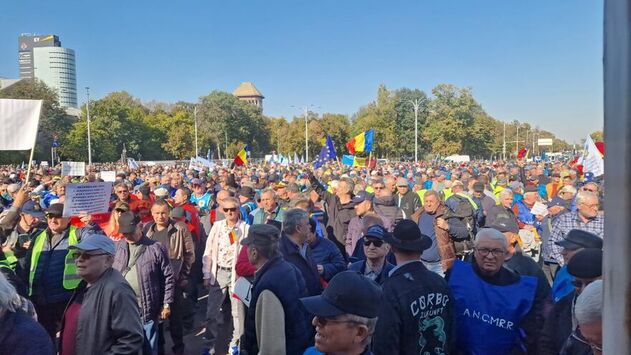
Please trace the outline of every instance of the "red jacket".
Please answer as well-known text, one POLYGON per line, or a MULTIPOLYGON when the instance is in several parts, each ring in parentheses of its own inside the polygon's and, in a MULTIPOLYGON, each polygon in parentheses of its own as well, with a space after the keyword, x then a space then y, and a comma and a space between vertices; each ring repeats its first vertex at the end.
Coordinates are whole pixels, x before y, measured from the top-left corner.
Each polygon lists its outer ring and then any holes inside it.
POLYGON ((235 268, 236 274, 241 277, 249 277, 254 275, 256 269, 249 261, 247 256, 248 248, 247 246, 243 246, 240 251, 238 256, 237 261, 235 268))
POLYGON ((199 216, 195 204, 187 203, 181 206, 187 213, 191 217, 187 222, 188 227, 192 235, 197 241, 201 241, 201 228, 199 216))

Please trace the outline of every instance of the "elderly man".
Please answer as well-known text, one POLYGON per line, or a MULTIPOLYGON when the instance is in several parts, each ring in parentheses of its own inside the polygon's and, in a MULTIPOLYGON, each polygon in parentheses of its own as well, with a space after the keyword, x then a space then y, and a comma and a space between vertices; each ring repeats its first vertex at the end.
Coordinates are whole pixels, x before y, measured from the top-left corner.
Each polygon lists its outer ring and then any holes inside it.
POLYGON ((532 256, 535 261, 539 261, 541 245, 542 222, 545 216, 538 214, 536 215, 532 213, 532 208, 540 199, 540 198, 537 186, 527 185, 522 200, 516 202, 513 206, 512 210, 517 218, 520 231, 519 233, 522 240, 522 247, 524 255, 532 256))
POLYGON ((417 224, 409 220, 403 220, 396 226, 392 235, 388 234, 384 238, 391 246, 398 265, 392 270, 383 285, 384 300, 381 305, 373 345, 373 349, 376 354, 422 354, 426 353, 443 354, 452 352, 452 333, 454 325, 453 298, 445 279, 426 269, 420 260, 422 252, 429 247, 431 242, 429 237, 422 235, 417 224))
POLYGON ((375 282, 354 271, 346 271, 336 275, 322 295, 302 298, 301 301, 309 313, 315 315, 311 323, 316 327, 315 347, 307 349, 304 355, 329 354, 371 355, 370 344, 378 320, 379 308, 382 301, 382 290, 375 282))
POLYGON ((386 256, 390 251, 390 246, 386 243, 384 239, 387 233, 384 227, 377 225, 371 225, 363 237, 363 248, 366 259, 355 262, 349 265, 349 270, 356 271, 379 284, 383 284, 389 273, 395 267, 386 260, 386 256))
POLYGON ((309 178, 312 188, 325 203, 328 216, 328 220, 326 228, 328 238, 336 243, 340 249, 342 253, 346 254, 345 250, 346 236, 348 229, 348 225, 350 221, 355 215, 354 204, 352 201, 354 185, 351 179, 344 178, 340 181, 336 190, 335 194, 328 192, 313 174, 313 172, 309 171, 309 178))
POLYGON ((392 226, 396 225, 400 221, 408 217, 403 210, 398 206, 391 190, 385 185, 384 180, 378 179, 374 181, 372 186, 374 190, 375 194, 372 204, 373 209, 376 213, 393 221, 392 226))
MULTIPOLYGON (((358 192, 353 199, 356 216, 351 219, 349 223, 346 238, 345 248, 347 255, 352 256, 355 252, 357 243, 361 239, 364 230, 363 223, 364 216, 370 213, 374 213, 373 206, 373 201, 374 195, 365 191, 358 192)), ((387 231, 392 231, 394 227, 394 221, 381 215, 382 223, 387 231)))
POLYGON ((69 301, 63 317, 59 346, 59 355, 90 354, 137 354, 143 349, 143 328, 136 295, 133 290, 120 273, 112 268, 115 251, 115 244, 105 235, 93 234, 83 238, 80 243, 69 247, 77 268, 77 274, 82 280, 69 301))
POLYGON ((411 190, 408 182, 405 178, 401 177, 396 180, 397 198, 397 206, 400 207, 408 218, 410 219, 414 212, 418 210, 422 205, 420 200, 419 195, 412 191, 411 190))
POLYGON ((247 246, 248 260, 257 269, 251 291, 250 303, 248 308, 243 335, 240 346, 240 354, 249 355, 302 354, 309 343, 309 338, 312 332, 306 312, 300 306, 298 300, 306 295, 304 280, 298 270, 279 255, 278 250, 278 243, 280 232, 275 226, 263 224, 256 224, 249 229, 247 237, 241 241, 242 246, 247 246))
POLYGON ((209 290, 207 303, 206 324, 206 336, 208 353, 214 354, 218 331, 218 320, 220 316, 221 307, 226 297, 230 299, 233 322, 233 332, 230 347, 236 346, 242 333, 242 329, 239 311, 241 306, 238 300, 231 296, 236 280, 236 272, 235 268, 240 249, 239 241, 247 235, 250 226, 240 219, 239 202, 234 198, 226 198, 222 204, 222 210, 227 219, 216 222, 209 233, 202 259, 202 268, 204 284, 209 290))
POLYGON ((119 218, 119 230, 123 235, 125 239, 117 244, 114 262, 112 267, 120 272, 131 287, 137 298, 141 310, 145 339, 144 348, 145 354, 158 354, 158 321, 164 320, 169 317, 175 285, 175 277, 169 259, 168 251, 164 245, 148 238, 143 233, 139 218, 131 212, 124 212, 119 218))
POLYGON ((305 281, 308 296, 313 296, 322 293, 322 286, 316 263, 312 256, 312 252, 309 247, 308 240, 311 228, 309 216, 307 212, 301 209, 296 208, 286 211, 283 226, 282 236, 279 242, 279 249, 281 254, 286 261, 292 264, 299 270, 305 281))
POLYGON ((544 296, 537 293, 537 279, 530 276, 521 276, 503 266, 508 246, 506 238, 501 232, 490 228, 483 228, 477 233, 475 241, 474 263, 456 261, 447 276, 455 300, 457 323, 456 348, 464 353, 478 354, 506 354, 516 350, 529 353, 535 353, 539 331, 543 323, 543 310, 544 296))
POLYGON ((602 278, 602 259, 603 253, 601 249, 582 249, 569 260, 567 265, 569 274, 574 277, 572 292, 556 302, 550 314, 546 319, 541 334, 538 350, 538 354, 546 355, 559 354, 563 348, 567 354, 589 354, 590 348, 585 341, 573 318, 575 313, 574 304, 587 285, 602 278))
POLYGON ((251 213, 250 224, 265 224, 267 221, 272 220, 280 222, 283 222, 285 212, 281 208, 278 202, 278 197, 275 191, 271 189, 267 189, 262 192, 260 198, 261 208, 256 209, 251 213))
MULTIPOLYGON (((160 243, 167 249, 175 280, 173 307, 169 318, 170 322, 169 327, 173 343, 173 353, 183 353, 184 346, 183 337, 183 315, 187 312, 187 308, 192 308, 187 299, 190 279, 192 267, 195 260, 195 248, 191 233, 185 223, 176 221, 169 218, 169 205, 163 200, 157 200, 151 208, 151 213, 154 221, 149 223, 142 228, 147 237, 160 243)), ((161 349, 164 343, 159 339, 159 345, 161 349)), ((161 324, 160 326, 161 339, 163 331, 161 324)))
POLYGON ((578 326, 584 338, 591 348, 594 355, 598 355, 602 354, 602 332, 603 294, 603 280, 598 280, 587 285, 581 294, 577 299, 575 307, 575 315, 578 326))
POLYGON ((120 201, 124 202, 128 204, 131 212, 135 213, 139 213, 139 199, 134 194, 130 194, 129 187, 126 182, 118 182, 114 187, 114 192, 118 198, 110 203, 110 208, 112 209, 116 202, 120 201))
POLYGON ((575 229, 583 230, 594 234, 602 238, 604 233, 604 218, 603 214, 599 212, 599 201, 597 196, 589 192, 580 191, 577 195, 576 199, 577 205, 577 211, 566 213, 560 216, 553 222, 551 234, 545 249, 544 247, 544 260, 551 264, 556 264, 555 269, 565 264, 561 253, 561 247, 556 244, 564 238, 570 230, 575 229))
POLYGON ((445 271, 451 268, 456 257, 455 241, 462 241, 469 238, 469 231, 462 221, 457 218, 447 218, 447 209, 441 201, 438 192, 432 190, 425 192, 423 209, 413 217, 418 223, 421 234, 429 237, 431 241, 431 245, 422 252, 421 260, 427 269, 443 276, 445 271))
POLYGON ((52 339, 55 339, 63 312, 74 290, 81 280, 76 273, 76 268, 68 251, 69 246, 77 244, 84 234, 100 231, 99 226, 90 221, 90 217, 86 215, 81 216, 82 221, 88 224, 83 228, 76 228, 70 224, 70 217, 63 217, 63 204, 52 204, 45 212, 47 224, 45 229, 37 229, 31 233, 29 238, 31 242, 26 256, 23 279, 28 285, 29 295, 35 306, 38 316, 38 320, 48 332, 52 339))

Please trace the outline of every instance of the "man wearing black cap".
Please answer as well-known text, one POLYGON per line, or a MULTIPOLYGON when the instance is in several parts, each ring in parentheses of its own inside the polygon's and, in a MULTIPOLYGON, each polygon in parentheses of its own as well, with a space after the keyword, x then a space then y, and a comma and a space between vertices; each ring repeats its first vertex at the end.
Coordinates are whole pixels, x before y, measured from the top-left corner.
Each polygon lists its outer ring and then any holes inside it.
POLYGON ((484 215, 487 215, 489 211, 492 207, 496 205, 496 203, 494 199, 484 193, 485 187, 482 182, 474 182, 472 188, 472 198, 475 203, 479 206, 481 206, 484 212, 484 215))
POLYGON ((383 284, 384 300, 379 313, 379 321, 376 328, 374 340, 374 353, 379 354, 401 354, 450 353, 452 346, 454 325, 453 296, 447 284, 443 278, 425 268, 420 259, 421 253, 431 245, 429 237, 422 235, 417 224, 409 220, 403 220, 396 225, 393 235, 387 234, 384 239, 391 245, 397 264, 383 284))
POLYGON ((309 313, 315 315, 311 324, 316 327, 315 348, 308 348, 304 355, 328 354, 371 355, 370 344, 378 319, 379 310, 382 299, 382 290, 375 282, 354 271, 344 271, 333 277, 328 287, 322 295, 304 298, 301 301, 309 313))
POLYGON ((563 258, 564 265, 557 270, 552 287, 552 292, 553 300, 556 302, 573 291, 574 287, 572 286, 573 278, 568 269, 567 265, 576 253, 586 248, 593 248, 602 250, 603 244, 603 240, 595 234, 577 229, 569 231, 563 240, 556 242, 556 245, 562 247, 561 254, 563 258))
POLYGON ((135 292, 141 310, 141 314, 145 335, 145 353, 156 353, 158 349, 159 338, 158 329, 158 321, 168 318, 170 314, 170 308, 174 298, 175 278, 166 247, 160 243, 150 239, 143 234, 139 218, 131 212, 124 212, 119 218, 119 231, 126 239, 117 244, 114 262, 112 267, 120 272, 135 292))
POLYGON ((389 273, 395 266, 386 261, 386 256, 390 250, 390 246, 385 241, 385 237, 388 233, 383 226, 374 225, 369 227, 363 238, 363 248, 365 259, 351 264, 348 270, 356 271, 379 284, 383 284, 389 273))
POLYGON ((585 342, 573 319, 574 311, 574 305, 577 298, 586 286, 592 282, 602 278, 602 257, 603 253, 601 249, 589 248, 587 249, 582 249, 575 254, 567 264, 568 272, 575 278, 572 282, 574 288, 571 293, 567 295, 554 304, 552 311, 545 321, 540 340, 538 350, 538 354, 558 354, 563 349, 567 349, 566 354, 589 354, 590 347, 585 342))
POLYGON ((70 218, 63 216, 64 204, 55 203, 45 210, 47 225, 46 229, 37 229, 30 234, 31 243, 26 258, 23 279, 29 286, 29 295, 35 306, 38 316, 38 320, 45 328, 54 341, 64 309, 74 290, 81 280, 76 273, 76 269, 71 256, 68 252, 69 247, 78 243, 85 233, 92 233, 100 231, 99 226, 90 221, 89 215, 81 214, 82 221, 87 223, 85 228, 76 228, 70 224, 70 218))
POLYGON ((242 186, 238 191, 237 195, 241 206, 240 208, 241 214, 241 219, 246 222, 249 222, 250 218, 250 214, 258 207, 254 201, 255 192, 253 188, 249 186, 242 186))
POLYGON ((247 247, 248 261, 257 268, 251 290, 250 303, 245 320, 244 333, 240 343, 240 353, 245 355, 262 354, 302 354, 309 343, 309 338, 312 332, 306 312, 301 306, 299 299, 307 295, 303 277, 299 271, 280 256, 278 250, 278 244, 280 232, 276 227, 266 224, 255 224, 249 228, 247 237, 242 240, 241 244, 247 247), (285 324, 281 328, 278 324, 285 324))

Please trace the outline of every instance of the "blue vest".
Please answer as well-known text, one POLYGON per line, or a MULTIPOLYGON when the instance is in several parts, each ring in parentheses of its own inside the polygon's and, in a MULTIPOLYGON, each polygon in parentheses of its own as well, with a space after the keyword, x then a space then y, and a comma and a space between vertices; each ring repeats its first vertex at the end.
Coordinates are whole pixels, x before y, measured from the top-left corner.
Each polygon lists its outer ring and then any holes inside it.
POLYGON ((202 196, 198 198, 193 194, 191 194, 189 201, 194 204, 201 210, 203 210, 207 212, 209 211, 210 207, 211 194, 207 192, 202 195, 202 196))
POLYGON ((570 293, 575 289, 572 283, 574 277, 569 273, 567 269, 567 264, 558 270, 555 276, 554 281, 552 287, 552 296, 555 303, 570 293))
POLYGON ((524 201, 520 201, 515 204, 518 206, 518 216, 517 216, 520 221, 526 224, 535 225, 536 219, 534 215, 530 212, 530 208, 527 207, 523 202, 524 201))
POLYGON ((471 264, 456 260, 451 270, 449 284, 452 289, 455 300, 457 331, 457 348, 465 354, 507 354, 515 347, 520 344, 520 336, 524 333, 519 327, 520 321, 526 316, 533 306, 537 285, 537 278, 528 276, 521 276, 519 282, 511 285, 499 286, 490 284, 481 279, 475 272, 471 264))

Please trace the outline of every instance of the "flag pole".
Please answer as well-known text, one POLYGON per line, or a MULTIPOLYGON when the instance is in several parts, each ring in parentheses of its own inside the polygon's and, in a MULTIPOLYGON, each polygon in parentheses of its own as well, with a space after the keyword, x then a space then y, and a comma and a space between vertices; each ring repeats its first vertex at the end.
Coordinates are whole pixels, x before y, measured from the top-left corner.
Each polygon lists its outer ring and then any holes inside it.
POLYGON ((39 124, 41 113, 41 107, 43 103, 42 100, 37 100, 40 101, 40 107, 39 105, 37 124, 36 133, 33 142, 31 150, 28 164, 27 169, 27 173, 25 182, 27 185, 30 179, 31 168, 34 155, 34 152, 37 139, 37 134, 39 130, 39 124))

